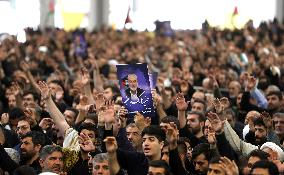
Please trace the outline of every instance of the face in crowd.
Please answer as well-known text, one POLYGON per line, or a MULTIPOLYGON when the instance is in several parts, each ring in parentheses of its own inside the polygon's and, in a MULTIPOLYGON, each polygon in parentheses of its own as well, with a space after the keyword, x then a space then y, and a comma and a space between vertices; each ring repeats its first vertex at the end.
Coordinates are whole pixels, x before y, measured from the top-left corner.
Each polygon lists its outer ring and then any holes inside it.
POLYGON ((141 147, 142 143, 142 139, 140 131, 137 126, 130 126, 126 127, 126 129, 127 137, 130 142, 135 149, 139 149, 141 147))

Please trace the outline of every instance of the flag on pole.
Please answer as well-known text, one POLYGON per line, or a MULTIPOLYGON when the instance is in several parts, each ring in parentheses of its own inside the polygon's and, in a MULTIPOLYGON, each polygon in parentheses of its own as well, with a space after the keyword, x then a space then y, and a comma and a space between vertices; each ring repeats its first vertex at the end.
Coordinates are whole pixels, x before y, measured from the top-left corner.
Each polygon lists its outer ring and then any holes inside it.
POLYGON ((233 14, 232 12, 231 23, 233 27, 234 30, 236 27, 236 19, 238 15, 238 9, 236 5, 234 8, 233 14))
POLYGON ((127 14, 125 21, 125 22, 124 26, 125 25, 128 23, 132 23, 132 21, 130 17, 130 6, 129 6, 127 14))
POLYGON ((236 5, 234 9, 233 16, 234 16, 238 15, 238 9, 236 5))

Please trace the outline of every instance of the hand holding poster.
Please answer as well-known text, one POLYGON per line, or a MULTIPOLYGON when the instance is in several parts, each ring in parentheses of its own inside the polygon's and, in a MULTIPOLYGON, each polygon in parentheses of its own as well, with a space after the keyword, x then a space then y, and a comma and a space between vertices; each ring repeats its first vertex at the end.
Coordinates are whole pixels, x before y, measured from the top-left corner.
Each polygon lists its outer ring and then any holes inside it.
POLYGON ((120 89, 121 94, 123 103, 125 107, 128 111, 130 115, 130 116, 134 116, 137 112, 139 112, 146 117, 152 117, 155 115, 155 111, 153 105, 152 97, 149 79, 147 64, 132 64, 128 65, 117 65, 117 74, 119 79, 120 89))
POLYGON ((152 72, 154 73, 149 73, 150 88, 152 89, 152 90, 156 88, 156 84, 158 76, 158 73, 156 72, 152 72))

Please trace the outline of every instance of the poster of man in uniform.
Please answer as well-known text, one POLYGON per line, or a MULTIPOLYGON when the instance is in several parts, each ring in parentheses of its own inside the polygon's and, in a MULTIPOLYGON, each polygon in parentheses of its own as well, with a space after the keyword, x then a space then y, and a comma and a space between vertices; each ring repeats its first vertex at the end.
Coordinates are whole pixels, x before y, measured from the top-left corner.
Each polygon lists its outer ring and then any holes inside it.
POLYGON ((147 64, 130 64, 128 65, 117 65, 117 73, 119 81, 121 94, 123 103, 126 108, 131 116, 133 116, 138 112, 145 116, 146 117, 152 117, 155 115, 155 111, 153 105, 151 90, 148 71, 147 64))

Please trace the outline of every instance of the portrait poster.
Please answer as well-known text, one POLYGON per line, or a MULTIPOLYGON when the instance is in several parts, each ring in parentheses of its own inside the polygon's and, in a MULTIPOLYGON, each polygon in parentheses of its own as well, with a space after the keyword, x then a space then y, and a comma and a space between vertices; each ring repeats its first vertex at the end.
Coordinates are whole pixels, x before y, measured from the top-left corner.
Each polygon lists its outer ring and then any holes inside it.
POLYGON ((127 109, 130 116, 134 116, 137 112, 141 113, 143 116, 147 117, 151 117, 155 116, 155 111, 153 105, 151 90, 148 71, 147 64, 130 64, 128 65, 124 64, 120 64, 122 65, 117 65, 117 75, 119 80, 121 96, 122 96, 122 100, 125 107, 127 109))

